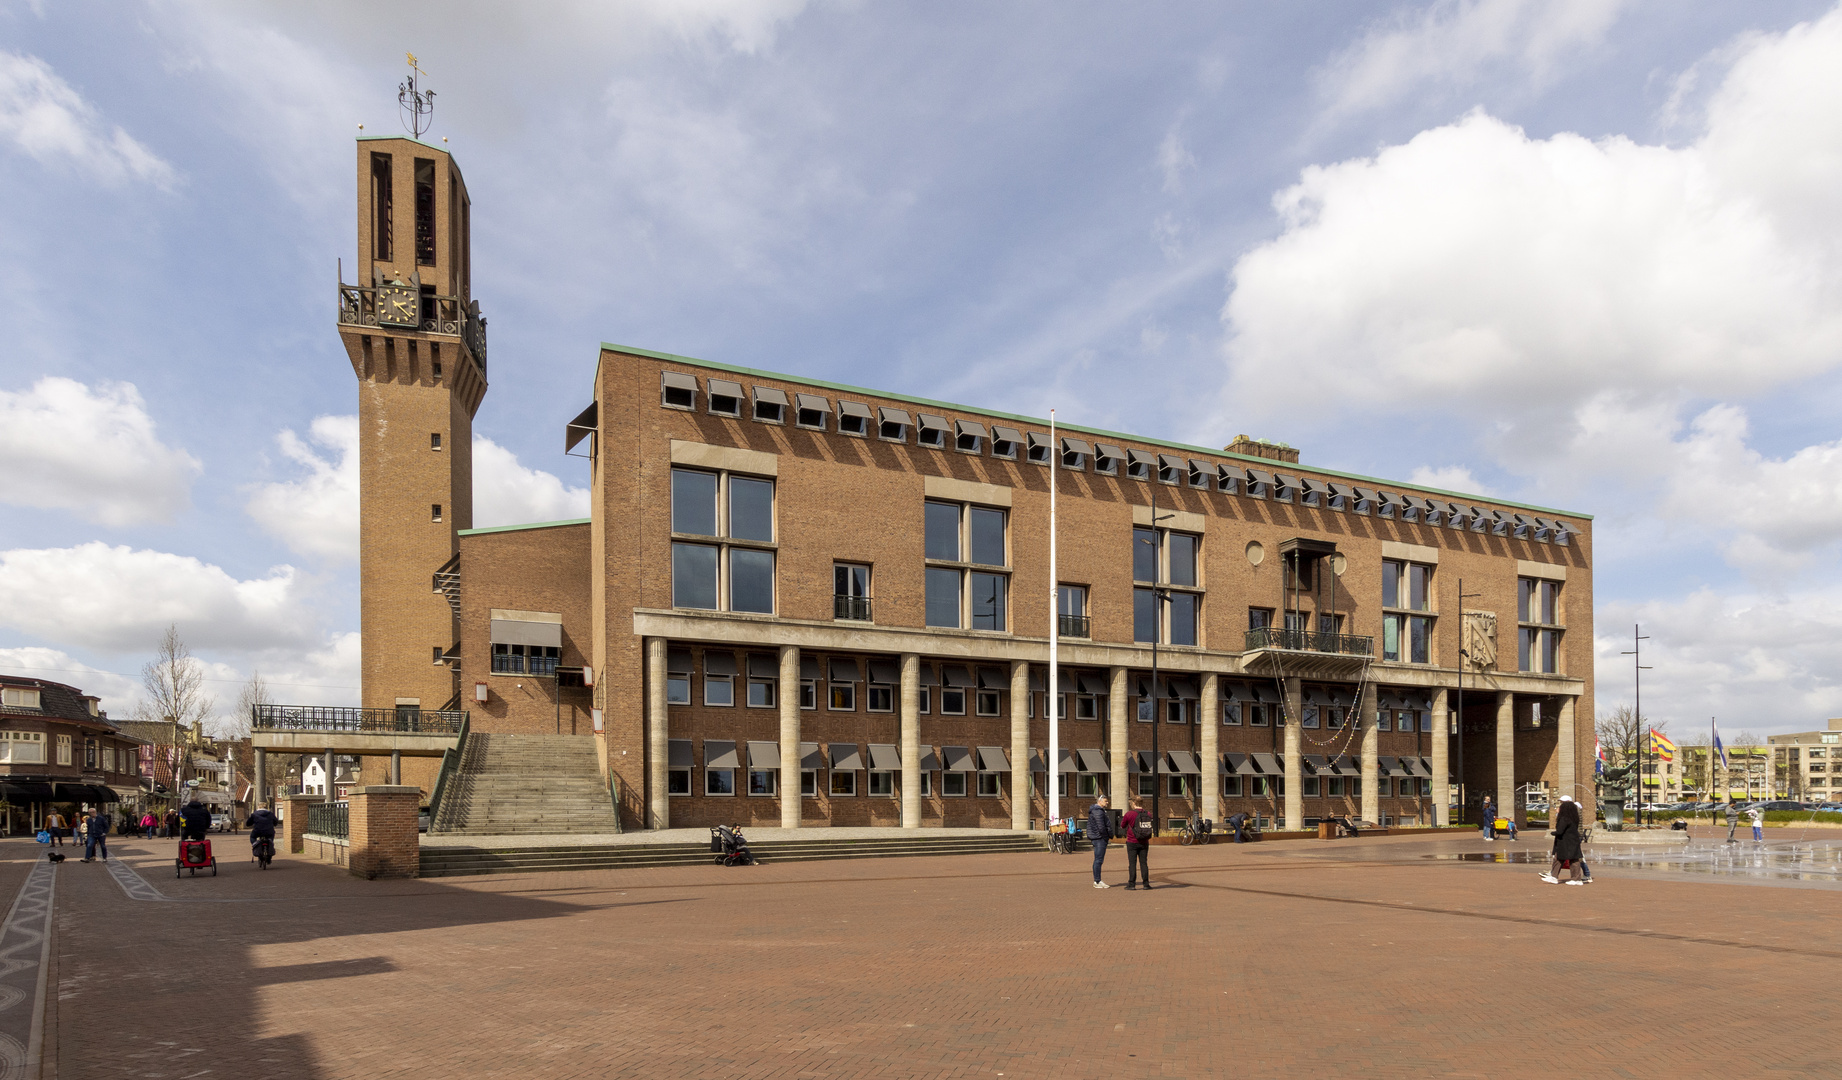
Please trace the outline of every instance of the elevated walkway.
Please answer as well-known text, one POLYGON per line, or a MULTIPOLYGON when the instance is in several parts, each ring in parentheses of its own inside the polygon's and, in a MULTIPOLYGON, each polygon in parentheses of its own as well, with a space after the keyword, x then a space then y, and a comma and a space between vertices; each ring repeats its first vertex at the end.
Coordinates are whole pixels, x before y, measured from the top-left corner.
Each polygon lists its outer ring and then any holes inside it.
MULTIPOLYGON (((421 877, 434 877, 487 874, 701 865, 713 863, 707 827, 614 834, 467 836, 434 833, 424 838, 420 854, 421 877)), ((744 830, 751 851, 761 863, 797 862, 836 859, 960 855, 1044 850, 1043 834, 985 829, 816 828, 798 829, 764 828, 744 830)))
POLYGON ((259 705, 252 707, 251 736, 254 749, 285 754, 317 754, 330 751, 339 755, 437 757, 456 745, 467 714, 463 711, 279 705, 259 705))

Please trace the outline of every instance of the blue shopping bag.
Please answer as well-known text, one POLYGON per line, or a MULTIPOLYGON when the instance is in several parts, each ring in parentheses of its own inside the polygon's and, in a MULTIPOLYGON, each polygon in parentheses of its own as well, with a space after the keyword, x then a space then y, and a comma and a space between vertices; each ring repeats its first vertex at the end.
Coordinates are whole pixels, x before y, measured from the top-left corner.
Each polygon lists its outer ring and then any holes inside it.
POLYGON ((37 843, 47 844, 51 841, 51 836, 49 830, 40 830, 36 836, 37 843))

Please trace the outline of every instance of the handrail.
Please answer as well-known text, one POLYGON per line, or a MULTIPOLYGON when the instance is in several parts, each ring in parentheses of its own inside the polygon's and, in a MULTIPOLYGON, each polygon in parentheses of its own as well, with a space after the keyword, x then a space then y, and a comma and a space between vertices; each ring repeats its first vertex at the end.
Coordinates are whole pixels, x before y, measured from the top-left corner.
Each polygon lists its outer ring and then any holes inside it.
POLYGON ((1270 626, 1247 630, 1246 635, 1246 650, 1276 649, 1352 655, 1373 656, 1373 636, 1331 634, 1300 630, 1284 629, 1270 626))
POLYGON ((336 803, 315 803, 308 806, 307 833, 339 839, 349 839, 349 804, 336 803))
POLYGON ((383 709, 265 704, 252 706, 251 717, 252 730, 376 733, 451 734, 465 726, 468 715, 467 710, 428 710, 403 708, 383 709))
POLYGON ((431 832, 436 830, 440 809, 450 778, 459 771, 470 725, 470 716, 464 714, 455 747, 444 750, 440 769, 431 796, 429 806, 429 828, 431 832))

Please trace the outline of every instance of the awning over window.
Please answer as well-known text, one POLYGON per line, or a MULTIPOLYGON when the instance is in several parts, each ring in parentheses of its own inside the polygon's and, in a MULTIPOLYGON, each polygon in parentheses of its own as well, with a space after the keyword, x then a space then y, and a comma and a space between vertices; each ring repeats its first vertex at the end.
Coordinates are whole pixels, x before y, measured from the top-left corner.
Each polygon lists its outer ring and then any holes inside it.
POLYGON ((694 665, 691 651, 687 649, 672 648, 667 650, 667 672, 671 674, 688 675, 694 671, 694 665))
POLYGON ((1150 751, 1140 751, 1130 752, 1127 761, 1127 772, 1134 775, 1151 771, 1152 757, 1150 751))
POLYGON ((816 411, 821 413, 829 411, 830 407, 828 400, 824 397, 800 393, 795 395, 795 399, 800 410, 816 411))
POLYGON ((572 450, 578 443, 596 430, 598 423, 598 401, 592 403, 566 425, 565 440, 565 452, 572 450))
POLYGON ((978 748, 979 771, 990 772, 1010 772, 1011 766, 1008 757, 1000 747, 983 747, 978 748))
POLYGON ((940 760, 932 746, 922 746, 921 751, 920 770, 924 772, 940 771, 941 767, 940 760))
POLYGON ((1186 470, 1187 466, 1184 459, 1176 455, 1158 454, 1158 460, 1161 469, 1167 469, 1181 472, 1186 470))
POLYGON ((1258 772, 1249 754, 1229 753, 1222 755, 1222 767, 1224 772, 1233 775, 1257 775, 1258 772))
POLYGON ((739 766, 734 741, 719 741, 706 739, 703 744, 704 748, 704 761, 706 769, 734 769, 739 766))
POLYGON ((1420 757, 1416 759, 1416 765, 1422 775, 1430 777, 1434 774, 1431 763, 1429 759, 1425 757, 1420 757))
POLYGON ((923 660, 919 666, 919 685, 923 687, 935 687, 939 685, 935 667, 932 663, 923 660))
POLYGON ((1045 434, 1030 432, 1027 436, 1028 449, 1033 453, 1040 451, 1045 454, 1052 450, 1052 443, 1049 437, 1045 434))
POLYGON ((1022 433, 1017 429, 1000 425, 992 425, 992 435, 995 440, 1003 441, 1016 444, 1024 441, 1022 433))
POLYGON ((1283 776, 1284 770, 1283 762, 1279 756, 1269 753, 1254 753, 1252 757, 1255 768, 1258 773, 1271 776, 1283 776))
POLYGON ((1058 748, 1058 774, 1075 774, 1080 772, 1075 751, 1069 748, 1058 748))
POLYGON ((1274 687, 1263 684, 1254 684, 1253 689, 1257 701, 1270 704, 1281 704, 1281 696, 1274 687))
POLYGON ((1095 443, 1096 459, 1104 459, 1115 464, 1126 456, 1124 451, 1119 447, 1110 444, 1095 443))
POLYGON ((1212 479, 1214 471, 1213 463, 1199 459, 1190 459, 1188 463, 1193 484, 1199 477, 1205 484, 1212 479))
POLYGON ((822 676, 818 658, 810 655, 801 655, 800 676, 802 680, 819 680, 822 676))
POLYGON ((1321 496, 1328 496, 1333 494, 1332 485, 1316 479, 1306 478, 1301 481, 1306 494, 1315 494, 1321 496))
POLYGON ((837 404, 837 412, 840 417, 855 417, 867 421, 874 420, 874 414, 866 404, 850 401, 840 400, 837 404))
POLYGON ((966 666, 955 664, 946 664, 941 666, 941 676, 945 686, 952 688, 970 689, 975 687, 971 673, 966 666))
POLYGON ((859 771, 865 767, 856 743, 832 743, 828 745, 832 771, 859 771))
POLYGON ((1275 475, 1278 485, 1282 488, 1296 490, 1301 487, 1298 478, 1289 474, 1280 473, 1275 475))
POLYGON ((1062 453, 1074 453, 1086 456, 1091 456, 1093 452, 1091 445, 1083 440, 1064 437, 1062 441, 1062 453))
POLYGON ((668 768, 688 768, 693 767, 693 744, 691 739, 670 739, 668 743, 668 768))
POLYGON ((1333 771, 1341 775, 1350 776, 1360 776, 1361 770, 1360 764, 1348 754, 1338 756, 1332 760, 1331 764, 1333 771))
POLYGON ((904 410, 887 407, 879 407, 878 414, 880 421, 885 424, 896 424, 907 426, 911 424, 910 414, 904 410))
POLYGON ((861 681, 861 674, 857 661, 853 658, 831 657, 828 666, 830 682, 856 682, 861 681))
POLYGON ((780 766, 778 743, 770 741, 751 741, 746 744, 750 770, 778 770, 780 766))
POLYGON ((791 407, 788 397, 783 391, 768 387, 754 386, 754 399, 756 403, 765 403, 777 405, 783 408, 791 407))
POLYGON ((531 612, 520 614, 548 616, 540 619, 491 618, 490 623, 490 637, 493 644, 558 647, 562 645, 562 626, 560 614, 552 616, 548 613, 531 612))
POLYGON ((1263 470, 1250 468, 1246 470, 1250 481, 1264 484, 1270 487, 1276 482, 1273 475, 1263 470))
POLYGON ((802 742, 799 744, 801 760, 800 766, 803 771, 813 771, 824 767, 824 757, 818 744, 811 742, 802 742))
POLYGON ((703 655, 704 668, 706 675, 719 676, 734 676, 737 672, 734 652, 706 650, 703 655))
POLYGON ((1302 758, 1306 770, 1311 774, 1318 774, 1330 772, 1330 765, 1326 756, 1315 754, 1304 754, 1302 758))
POLYGON ((779 674, 778 657, 766 654, 749 654, 747 658, 747 670, 750 678, 767 679, 777 678, 779 674))
POLYGON ((1407 504, 1404 501, 1398 494, 1383 491, 1379 493, 1383 505, 1394 508, 1397 513, 1405 509, 1407 504))
POLYGON ((978 667, 977 674, 979 688, 985 690, 1007 690, 1009 684, 1008 673, 1001 668, 993 667, 978 667))
POLYGON ((1081 772, 1098 774, 1110 772, 1109 760, 1105 752, 1097 749, 1079 749, 1077 754, 1081 772))
POLYGON ((950 430, 951 426, 946 418, 937 415, 921 413, 919 417, 919 428, 924 431, 936 431, 941 432, 943 436, 950 430))
POLYGON ((1193 700, 1199 700, 1199 691, 1196 681, 1192 678, 1185 676, 1172 676, 1167 678, 1166 683, 1168 696, 1174 699, 1193 700))
POLYGON ((662 388, 686 390, 694 393, 699 389, 698 382, 695 376, 678 372, 664 371, 661 375, 662 388))
POLYGON ((1380 497, 1376 491, 1359 486, 1355 488, 1356 495, 1359 499, 1373 503, 1379 501, 1380 497))
POLYGON ((1219 684, 1223 699, 1249 703, 1258 700, 1253 688, 1244 683, 1223 681, 1219 684))
POLYGON ((871 769, 878 771, 900 771, 902 767, 899 748, 893 744, 869 744, 871 769))
POLYGON ((900 683, 900 668, 897 661, 883 658, 872 658, 868 660, 869 676, 869 682, 888 685, 895 685, 900 683))
POLYGON ((943 746, 941 750, 944 760, 944 771, 957 772, 974 772, 978 771, 969 748, 961 746, 943 746))
POLYGON ((1150 468, 1156 466, 1156 459, 1154 455, 1134 449, 1128 449, 1126 453, 1129 464, 1134 467, 1142 467, 1150 468))
POLYGON ((733 381, 710 378, 708 382, 710 396, 725 396, 740 399, 744 396, 741 384, 733 381))
POLYGON ((1110 686, 1106 673, 1093 671, 1078 671, 1077 676, 1079 692, 1086 694, 1099 696, 1110 694, 1110 686))
POLYGON ((986 428, 981 424, 972 421, 960 420, 955 422, 955 432, 958 437, 972 436, 982 439, 987 437, 986 428))
POLYGON ((1348 485, 1333 482, 1328 485, 1331 492, 1334 496, 1338 496, 1348 499, 1354 499, 1359 497, 1355 488, 1348 485))
POLYGON ((1246 482, 1246 472, 1241 466, 1223 464, 1217 466, 1217 476, 1218 484, 1223 491, 1233 492, 1246 482))
POLYGON ((1184 775, 1201 775, 1201 769, 1194 755, 1184 750, 1174 750, 1168 752, 1170 763, 1177 774, 1184 775))
POLYGON ((1045 773, 1047 769, 1045 760, 1040 750, 1032 747, 1029 751, 1029 770, 1033 773, 1045 773))

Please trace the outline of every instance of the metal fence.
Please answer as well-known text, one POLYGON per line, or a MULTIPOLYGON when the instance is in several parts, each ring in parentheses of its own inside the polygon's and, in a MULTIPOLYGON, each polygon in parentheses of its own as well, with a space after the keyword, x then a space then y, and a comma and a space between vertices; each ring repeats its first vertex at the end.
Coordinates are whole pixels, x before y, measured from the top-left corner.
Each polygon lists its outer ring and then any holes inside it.
POLYGON ((1366 656, 1373 656, 1373 638, 1369 636, 1330 634, 1301 630, 1292 630, 1273 627, 1264 627, 1246 631, 1246 649, 1250 651, 1272 649, 1366 656))
POLYGON ((417 708, 373 709, 342 707, 283 705, 257 705, 252 708, 252 729, 259 731, 302 731, 325 732, 457 734, 467 715, 466 710, 426 710, 417 708))
POLYGON ((349 839, 349 808, 346 802, 309 804, 308 809, 307 833, 339 839, 349 839))

